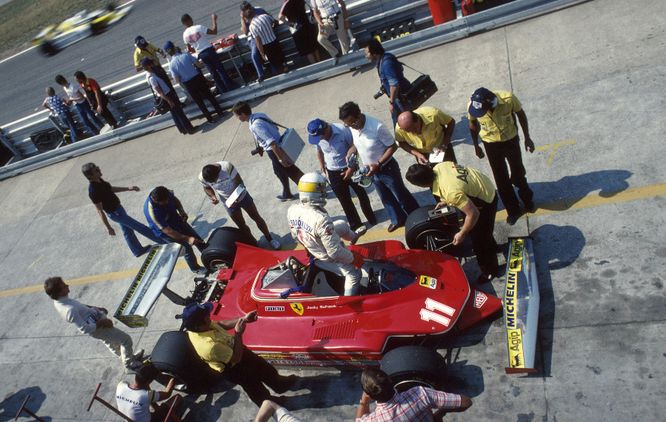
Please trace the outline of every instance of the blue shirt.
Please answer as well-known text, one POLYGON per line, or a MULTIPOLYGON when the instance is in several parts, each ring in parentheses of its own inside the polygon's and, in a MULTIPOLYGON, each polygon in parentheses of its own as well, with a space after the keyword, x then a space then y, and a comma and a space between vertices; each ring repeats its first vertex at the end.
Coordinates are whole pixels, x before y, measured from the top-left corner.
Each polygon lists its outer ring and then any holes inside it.
POLYGON ((144 204, 144 214, 151 229, 156 236, 162 236, 162 228, 169 227, 177 231, 182 221, 182 219, 177 211, 175 198, 172 192, 169 193, 168 203, 164 206, 160 206, 151 199, 151 195, 149 195, 144 204))
POLYGON ((46 97, 47 104, 56 115, 60 116, 64 115, 69 112, 69 108, 64 102, 58 95, 54 95, 46 97))
POLYGON ((385 91, 387 96, 390 96, 390 86, 397 86, 403 94, 410 88, 411 84, 404 76, 403 71, 403 66, 393 54, 389 53, 385 53, 377 64, 377 68, 381 84, 385 91))
POLYGON ((350 129, 341 124, 334 123, 330 124, 331 132, 331 136, 328 141, 322 138, 317 146, 318 149, 322 151, 327 169, 332 170, 339 170, 347 168, 346 154, 353 142, 353 137, 350 129))
POLYGON ((281 135, 277 126, 269 122, 271 120, 265 113, 254 113, 250 115, 249 121, 250 125, 250 130, 258 144, 262 147, 264 151, 269 151, 272 143, 279 142, 281 135))
POLYGON ((170 71, 174 79, 180 80, 182 82, 186 82, 191 80, 195 77, 200 74, 199 70, 195 67, 196 59, 192 55, 182 52, 173 56, 170 61, 170 71))

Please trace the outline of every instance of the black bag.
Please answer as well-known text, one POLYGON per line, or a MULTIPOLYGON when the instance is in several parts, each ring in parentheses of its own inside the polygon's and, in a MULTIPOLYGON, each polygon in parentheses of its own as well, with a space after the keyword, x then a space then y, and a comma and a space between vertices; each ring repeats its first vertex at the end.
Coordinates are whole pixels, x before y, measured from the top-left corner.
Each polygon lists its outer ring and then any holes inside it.
POLYGON ((405 110, 413 110, 419 107, 427 101, 438 89, 436 85, 428 75, 422 74, 412 83, 410 89, 405 93, 401 95, 401 102, 405 110))

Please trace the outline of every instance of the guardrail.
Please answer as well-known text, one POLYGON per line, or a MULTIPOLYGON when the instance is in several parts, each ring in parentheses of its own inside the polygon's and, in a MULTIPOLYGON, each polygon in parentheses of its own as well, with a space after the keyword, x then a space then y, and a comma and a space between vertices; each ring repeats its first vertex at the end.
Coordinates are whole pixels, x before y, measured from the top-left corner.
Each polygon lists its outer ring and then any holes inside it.
MULTIPOLYGON (((411 19, 419 31, 384 43, 386 49, 397 55, 408 54, 526 19, 583 2, 589 0, 520 0, 433 27, 426 0, 360 0, 348 6, 353 34, 357 41, 363 42, 371 37, 373 31, 391 24, 411 19)), ((114 130, 71 144, 38 154, 29 136, 31 132, 50 127, 47 111, 37 113, 4 126, 0 133, 0 141, 21 160, 0 167, 0 180, 42 167, 159 130, 174 125, 169 114, 142 119, 153 107, 153 98, 142 73, 105 87, 117 112, 128 123, 114 130)), ((259 84, 255 82, 217 97, 225 108, 241 100, 248 100, 273 94, 282 90, 335 76, 367 64, 363 51, 355 51, 341 58, 335 66, 328 60, 302 67, 284 74, 270 78, 259 84)), ((288 57, 293 61, 298 60, 294 55, 295 48, 286 28, 279 30, 279 37, 288 57)), ((184 109, 189 117, 201 115, 199 109, 192 103, 184 109)), ((249 62, 249 50, 245 49, 239 56, 249 62)), ((181 95, 182 90, 176 87, 181 95)))

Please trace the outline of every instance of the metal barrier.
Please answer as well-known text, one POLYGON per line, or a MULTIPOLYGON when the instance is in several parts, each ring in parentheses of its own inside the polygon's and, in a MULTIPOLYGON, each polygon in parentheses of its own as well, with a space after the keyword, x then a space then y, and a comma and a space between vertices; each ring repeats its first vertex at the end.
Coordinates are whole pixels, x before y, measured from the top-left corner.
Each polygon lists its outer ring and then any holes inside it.
MULTIPOLYGON (((384 42, 385 48, 398 56, 411 53, 456 40, 478 33, 568 7, 589 0, 520 0, 433 27, 426 0, 360 0, 348 6, 353 36, 362 42, 370 38, 372 33, 382 27, 409 19, 413 20, 417 31, 409 35, 384 42)), ((38 154, 29 134, 38 130, 50 127, 47 110, 2 126, 0 141, 20 160, 0 167, 0 180, 4 179, 159 130, 174 125, 169 114, 142 119, 153 107, 153 98, 142 73, 105 87, 116 110, 127 123, 116 129, 81 141, 38 154)), ((218 100, 226 108, 241 100, 249 100, 273 94, 282 90, 339 75, 367 64, 363 51, 354 51, 340 59, 335 66, 328 59, 268 79, 260 84, 253 83, 218 96, 218 100)), ((288 57, 293 57, 295 49, 285 24, 278 32, 279 37, 288 57)), ((185 107, 186 114, 191 117, 201 115, 200 111, 193 103, 185 107)), ((244 61, 250 50, 246 49, 239 55, 244 61)), ((177 91, 182 94, 180 87, 176 86, 177 91)))

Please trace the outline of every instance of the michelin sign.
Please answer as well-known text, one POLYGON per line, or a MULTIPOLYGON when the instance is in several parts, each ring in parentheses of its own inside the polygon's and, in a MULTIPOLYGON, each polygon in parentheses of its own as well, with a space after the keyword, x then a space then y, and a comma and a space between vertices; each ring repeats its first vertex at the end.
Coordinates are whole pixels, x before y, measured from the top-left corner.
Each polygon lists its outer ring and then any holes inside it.
POLYGON ((511 238, 506 274, 506 285, 504 299, 505 324, 507 333, 507 344, 509 365, 505 368, 507 373, 526 373, 534 371, 540 298, 531 238, 511 238))

